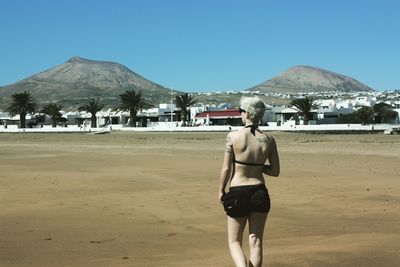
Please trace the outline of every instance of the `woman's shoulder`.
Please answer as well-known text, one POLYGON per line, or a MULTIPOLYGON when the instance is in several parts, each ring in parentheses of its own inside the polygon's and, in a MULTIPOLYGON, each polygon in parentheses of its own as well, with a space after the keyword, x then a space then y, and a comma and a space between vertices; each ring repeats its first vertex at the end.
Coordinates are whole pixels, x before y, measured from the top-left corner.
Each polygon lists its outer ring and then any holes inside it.
POLYGON ((231 143, 234 144, 232 143, 236 143, 243 138, 240 137, 244 134, 241 128, 240 130, 234 131, 229 132, 227 136, 227 142, 231 143))
POLYGON ((275 138, 268 132, 264 131, 262 131, 265 137, 268 141, 269 143, 274 142, 275 142, 275 138))
POLYGON ((227 143, 231 143, 234 137, 235 137, 234 132, 229 132, 226 137, 226 141, 227 143))
POLYGON ((268 143, 271 144, 276 144, 276 142, 274 136, 269 133, 268 133, 264 131, 264 133, 267 139, 268 139, 268 143))
POLYGON ((228 135, 228 137, 233 138, 237 138, 243 135, 244 133, 245 135, 245 131, 244 129, 240 129, 238 130, 229 132, 228 135))
POLYGON ((273 134, 272 136, 271 132, 265 131, 266 130, 262 131, 264 134, 266 136, 270 138, 273 138, 273 134))

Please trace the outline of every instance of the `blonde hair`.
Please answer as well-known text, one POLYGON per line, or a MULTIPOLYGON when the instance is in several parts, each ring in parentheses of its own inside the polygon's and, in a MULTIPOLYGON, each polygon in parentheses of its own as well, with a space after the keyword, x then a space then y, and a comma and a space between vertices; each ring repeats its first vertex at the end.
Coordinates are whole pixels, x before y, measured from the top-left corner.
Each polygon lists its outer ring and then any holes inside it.
POLYGON ((247 112, 248 120, 249 118, 252 122, 257 123, 263 118, 264 114, 266 108, 264 102, 257 96, 253 97, 242 97, 240 101, 240 108, 246 111, 247 112))

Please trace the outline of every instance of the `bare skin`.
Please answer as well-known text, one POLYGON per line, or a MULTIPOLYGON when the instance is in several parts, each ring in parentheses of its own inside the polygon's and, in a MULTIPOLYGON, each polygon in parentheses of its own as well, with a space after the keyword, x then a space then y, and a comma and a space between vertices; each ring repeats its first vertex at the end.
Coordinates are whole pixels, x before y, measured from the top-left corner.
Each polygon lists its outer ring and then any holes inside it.
MULTIPOLYGON (((225 145, 225 151, 223 163, 220 176, 219 199, 221 202, 229 179, 232 177, 230 186, 240 186, 261 184, 265 183, 263 174, 274 176, 279 176, 280 170, 279 158, 275 141, 273 137, 267 135, 259 129, 255 129, 254 136, 249 128, 244 128, 235 132, 230 132, 227 137, 225 145), (251 166, 233 163, 234 158, 239 161, 264 164, 264 166, 251 166)), ((248 217, 234 218, 227 216, 228 238, 229 247, 233 261, 237 267, 251 267, 262 266, 263 246, 263 237, 264 229, 267 217, 267 213, 252 212, 248 217), (250 254, 248 263, 242 248, 242 242, 244 229, 248 220, 249 224, 249 240, 250 254)), ((248 117, 246 112, 242 112, 242 121, 246 126, 255 124, 248 117)))

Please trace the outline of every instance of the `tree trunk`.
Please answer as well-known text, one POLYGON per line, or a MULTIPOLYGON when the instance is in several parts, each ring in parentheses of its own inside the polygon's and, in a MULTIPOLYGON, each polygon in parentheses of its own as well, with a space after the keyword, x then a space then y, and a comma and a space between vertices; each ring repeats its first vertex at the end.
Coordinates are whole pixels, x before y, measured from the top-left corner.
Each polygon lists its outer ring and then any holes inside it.
POLYGON ((181 112, 182 116, 182 122, 183 120, 182 126, 186 126, 187 125, 186 121, 187 117, 187 111, 186 110, 182 110, 181 112))
POLYGON ((52 118, 52 127, 55 128, 56 128, 57 121, 56 118, 52 118))
POLYGON ((310 118, 310 113, 304 113, 304 125, 308 125, 308 122, 310 118))
POLYGON ((131 112, 130 113, 130 121, 129 126, 132 127, 136 127, 137 115, 136 117, 137 111, 133 111, 131 112))
POLYGON ((91 119, 91 128, 97 128, 96 121, 96 115, 94 114, 92 114, 91 119))
POLYGON ((20 128, 26 128, 25 121, 26 123, 26 113, 21 113, 20 116, 20 128))

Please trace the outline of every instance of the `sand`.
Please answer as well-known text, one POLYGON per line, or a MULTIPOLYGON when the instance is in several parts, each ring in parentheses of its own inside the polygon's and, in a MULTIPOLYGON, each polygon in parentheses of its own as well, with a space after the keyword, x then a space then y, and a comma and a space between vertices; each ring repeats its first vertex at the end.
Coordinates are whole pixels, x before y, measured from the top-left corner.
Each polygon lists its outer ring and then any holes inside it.
MULTIPOLYGON (((105 135, 73 134, 0 134, 0 266, 108 266, 233 266, 227 246, 225 214, 217 199, 218 181, 226 133, 133 133, 114 132, 105 135)), ((266 179, 272 202, 272 208, 268 218, 264 241, 265 266, 398 266, 400 259, 400 135, 365 134, 361 135, 319 135, 275 132, 281 159, 281 177, 266 179)))

